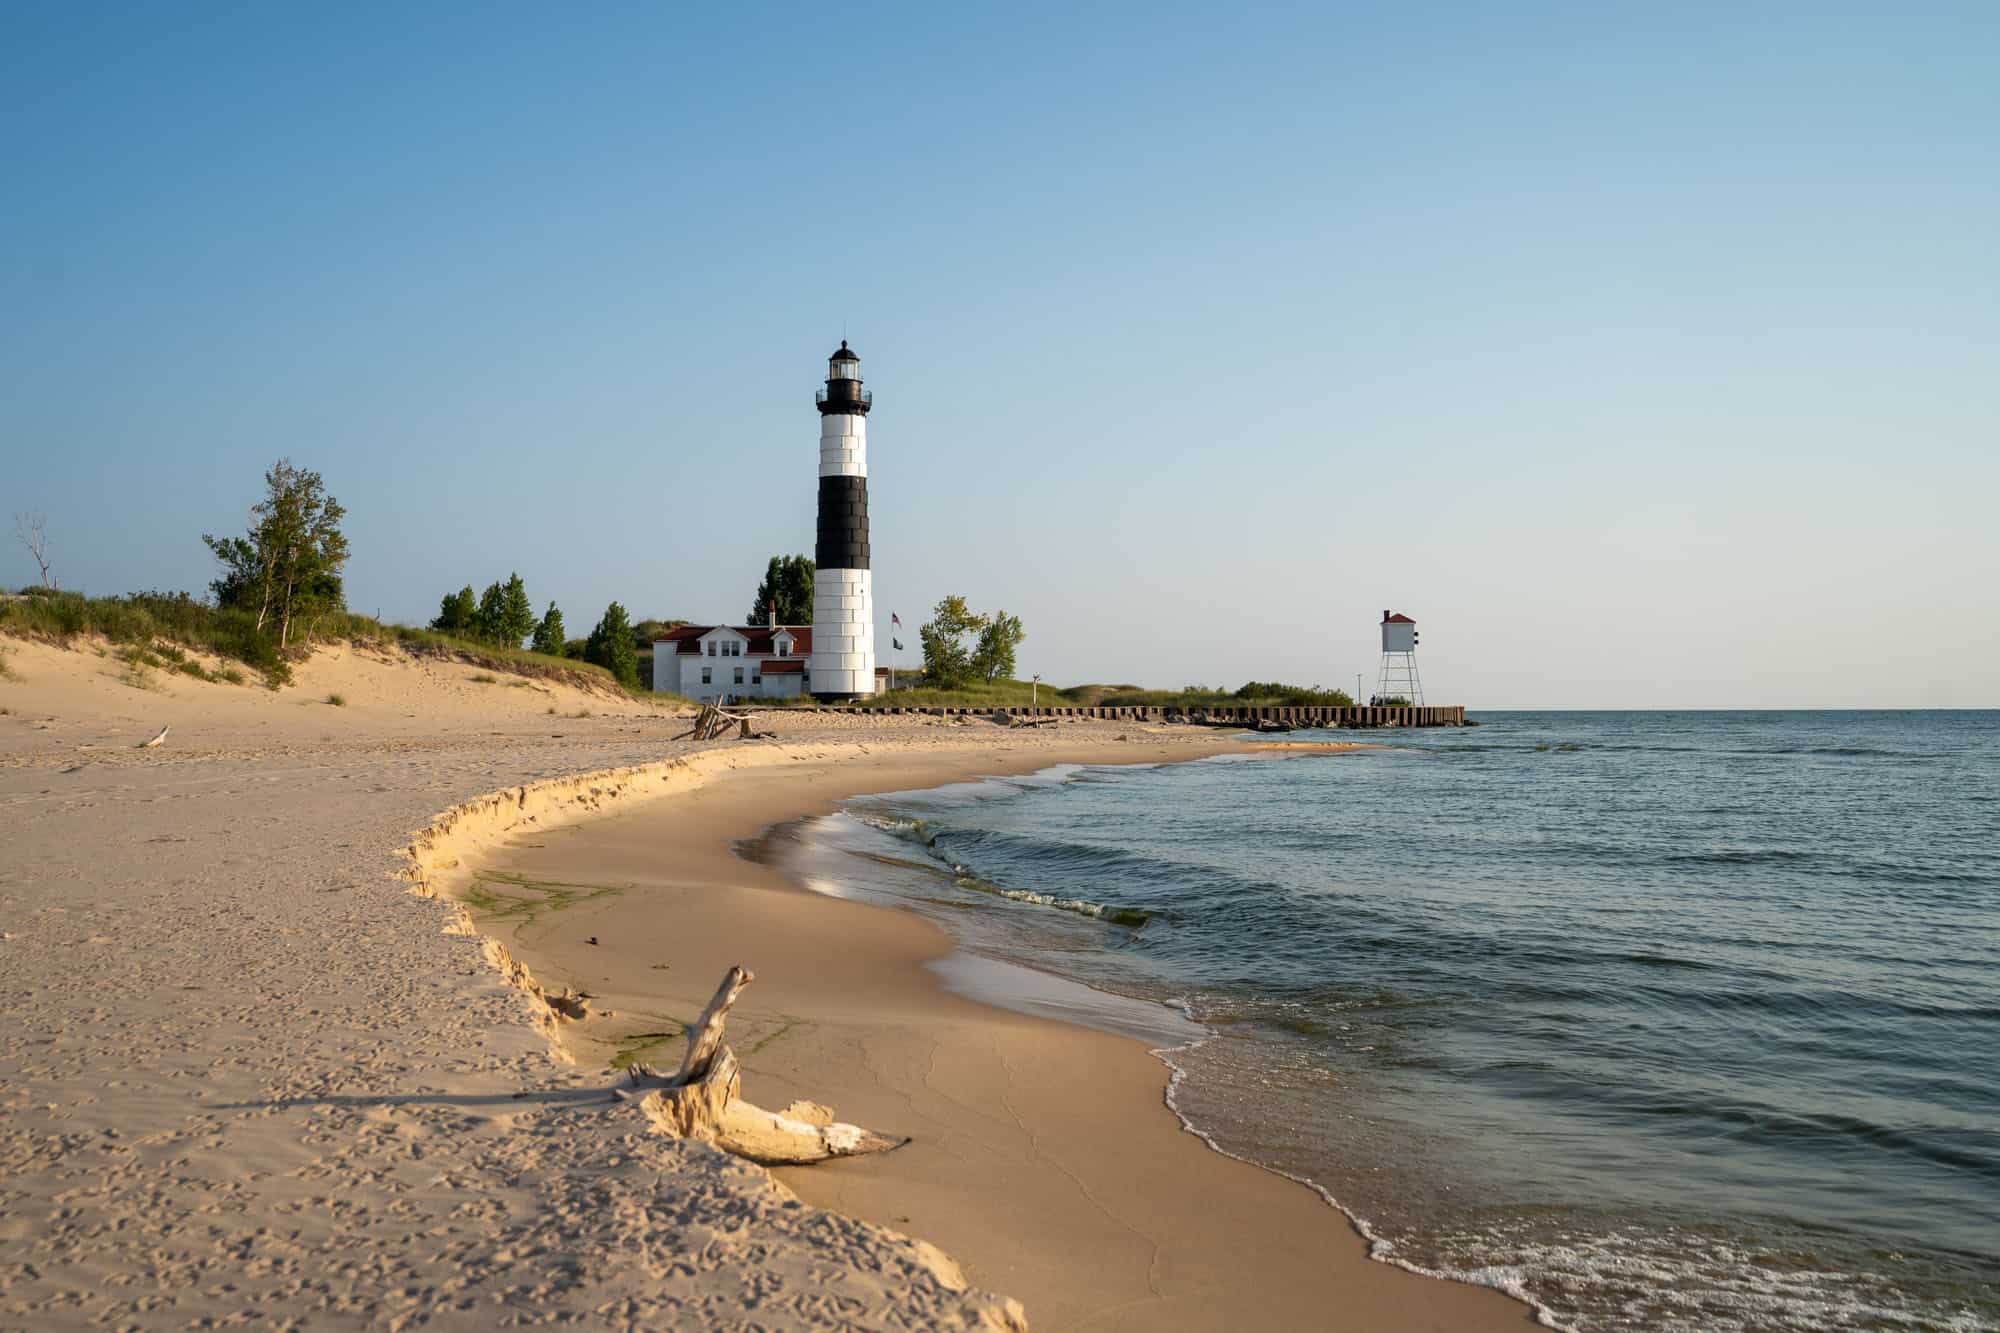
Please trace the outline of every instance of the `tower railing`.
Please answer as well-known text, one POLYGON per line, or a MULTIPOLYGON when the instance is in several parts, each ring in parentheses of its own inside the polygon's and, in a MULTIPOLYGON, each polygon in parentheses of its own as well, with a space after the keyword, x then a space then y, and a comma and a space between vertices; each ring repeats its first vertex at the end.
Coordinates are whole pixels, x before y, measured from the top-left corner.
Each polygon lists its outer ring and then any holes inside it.
POLYGON ((815 403, 823 408, 831 404, 836 406, 850 404, 866 407, 872 405, 872 391, 862 388, 849 392, 843 393, 836 397, 830 395, 827 389, 823 388, 815 392, 815 403))

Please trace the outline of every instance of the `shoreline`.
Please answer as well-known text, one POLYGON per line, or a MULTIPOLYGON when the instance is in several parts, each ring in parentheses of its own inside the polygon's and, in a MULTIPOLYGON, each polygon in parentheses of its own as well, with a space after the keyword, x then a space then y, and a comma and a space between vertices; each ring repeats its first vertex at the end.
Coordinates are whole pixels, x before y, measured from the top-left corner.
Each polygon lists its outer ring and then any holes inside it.
MULTIPOLYGON (((1496 1290, 1523 1305, 1544 1326, 1563 1329, 1557 1315, 1515 1282, 1500 1282, 1428 1266, 1407 1258, 1363 1216, 1318 1179, 1228 1148, 1214 1132, 1199 1125, 1175 1096, 1189 1070, 1176 1059, 1223 1035, 1222 1031, 1193 1017, 1182 1000, 1141 1000, 1021 959, 986 954, 955 937, 953 953, 925 964, 947 990, 984 1005, 1102 1031, 1141 1043, 1164 1068, 1161 1097, 1185 1130, 1217 1154, 1304 1187, 1345 1218, 1372 1260, 1423 1278, 1496 1290)), ((784 866, 780 844, 807 842, 806 828, 816 817, 810 814, 779 823, 736 845, 739 857, 773 869, 806 890, 840 899, 851 896, 813 885, 804 866, 784 866)), ((1094 764, 1089 766, 1147 768, 1163 762, 1190 763, 1221 757, 1284 759, 1301 757, 1298 751, 1345 752, 1388 748, 1364 742, 1254 740, 1213 754, 1150 762, 1094 764)), ((850 898, 900 912, 923 915, 894 895, 868 895, 850 898)), ((1041 777, 1073 765, 1057 761, 1029 776, 1041 777)), ((1044 903, 1051 910, 1065 910, 1061 904, 1044 903)))
POLYGON ((587 990, 610 1012, 603 1025, 563 1023, 562 1039, 587 1063, 632 1042, 631 1015, 696 1003, 728 960, 753 966, 766 981, 747 993, 730 1031, 745 1067, 746 1095, 773 1105, 798 1096, 829 1102, 843 1118, 917 1140, 891 1156, 773 1172, 806 1202, 906 1230, 954 1256, 974 1284, 1023 1300, 1036 1327, 1208 1327, 1220 1322, 1367 1328, 1513 1328, 1533 1325, 1532 1308, 1499 1290, 1411 1272, 1370 1258, 1367 1234, 1318 1187, 1223 1152, 1187 1124, 1170 1102, 1175 1069, 1154 1043, 1003 1008, 953 989, 932 965, 957 951, 948 935, 906 910, 827 897, 737 853, 739 845, 854 796, 1039 771, 1060 763, 1152 763, 1278 749, 1262 742, 1095 727, 1024 747, 998 729, 973 733, 981 743, 926 751, 862 733, 839 764, 726 771, 675 801, 656 801, 595 820, 577 837, 499 848, 482 863, 529 881, 634 883, 568 921, 505 941, 539 975, 587 990), (645 923, 665 907, 690 933, 678 937, 645 923), (1088 1273, 1078 1272, 1077 1254, 1096 1255, 1088 1273), (657 868, 663 846, 676 869, 657 868))

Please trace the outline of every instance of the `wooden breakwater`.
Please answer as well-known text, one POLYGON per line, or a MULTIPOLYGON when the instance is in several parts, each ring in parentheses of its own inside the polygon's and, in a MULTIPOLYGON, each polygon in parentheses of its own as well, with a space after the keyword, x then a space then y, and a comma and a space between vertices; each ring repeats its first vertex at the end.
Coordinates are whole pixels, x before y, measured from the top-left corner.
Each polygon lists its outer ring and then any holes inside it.
POLYGON ((977 716, 1001 720, 1070 717, 1267 729, 1324 728, 1381 728, 1465 726, 1465 706, 1284 706, 1238 705, 1110 706, 1091 707, 1073 706, 986 706, 982 707, 854 706, 817 707, 814 711, 887 716, 977 716))

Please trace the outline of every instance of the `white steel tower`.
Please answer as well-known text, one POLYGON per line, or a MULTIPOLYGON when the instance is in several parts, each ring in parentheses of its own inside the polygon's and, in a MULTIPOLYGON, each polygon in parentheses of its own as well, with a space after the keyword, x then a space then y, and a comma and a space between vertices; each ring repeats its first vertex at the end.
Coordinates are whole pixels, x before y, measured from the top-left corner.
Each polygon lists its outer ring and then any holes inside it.
POLYGON ((1424 702, 1415 656, 1418 637, 1416 623, 1411 617, 1384 609, 1381 625, 1383 655, 1376 694, 1376 699, 1403 698, 1412 706, 1422 706, 1424 702))
POLYGON ((830 359, 826 386, 815 395, 821 419, 812 644, 808 665, 811 694, 823 701, 847 700, 876 692, 867 494, 866 421, 873 395, 861 385, 857 358, 844 341, 830 359))

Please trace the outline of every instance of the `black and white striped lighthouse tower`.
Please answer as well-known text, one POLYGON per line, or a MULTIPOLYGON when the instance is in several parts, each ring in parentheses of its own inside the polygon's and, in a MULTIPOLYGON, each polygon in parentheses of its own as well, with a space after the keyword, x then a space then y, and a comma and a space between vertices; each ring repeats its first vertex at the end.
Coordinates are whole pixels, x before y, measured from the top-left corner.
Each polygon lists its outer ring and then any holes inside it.
POLYGON ((875 692, 875 656, 867 498, 866 419, 873 395, 861 385, 857 358, 844 341, 830 359, 826 387, 815 395, 821 419, 812 645, 808 666, 811 694, 823 701, 850 699, 875 692))

